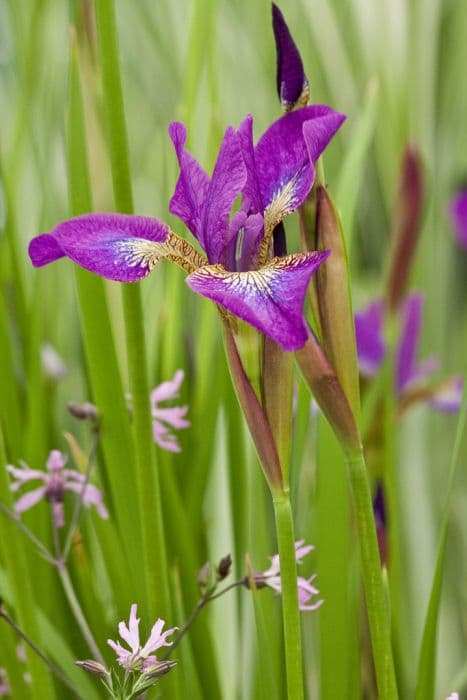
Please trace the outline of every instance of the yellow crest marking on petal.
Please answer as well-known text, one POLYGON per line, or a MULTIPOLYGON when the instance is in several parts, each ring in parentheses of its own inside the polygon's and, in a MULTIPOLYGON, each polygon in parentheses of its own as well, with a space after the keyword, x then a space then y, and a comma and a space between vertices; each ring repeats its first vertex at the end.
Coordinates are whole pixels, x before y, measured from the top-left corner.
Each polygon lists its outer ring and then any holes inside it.
POLYGON ((295 209, 296 202, 295 191, 298 181, 302 173, 304 168, 300 168, 286 184, 277 191, 264 213, 264 235, 258 250, 258 261, 259 265, 263 265, 266 261, 269 255, 272 236, 275 227, 288 215, 295 209))
POLYGON ((207 264, 207 259, 202 255, 197 252, 189 242, 181 238, 171 231, 164 242, 155 242, 142 239, 135 239, 120 241, 117 246, 122 258, 129 267, 134 267, 139 266, 147 268, 148 274, 152 271, 154 267, 162 258, 166 258, 174 262, 187 272, 190 273, 207 264))

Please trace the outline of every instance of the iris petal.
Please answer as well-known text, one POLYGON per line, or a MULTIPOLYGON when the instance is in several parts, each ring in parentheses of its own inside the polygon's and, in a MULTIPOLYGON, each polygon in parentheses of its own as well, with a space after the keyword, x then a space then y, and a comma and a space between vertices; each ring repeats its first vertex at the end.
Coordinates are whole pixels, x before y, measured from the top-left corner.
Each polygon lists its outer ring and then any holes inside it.
POLYGON ((80 216, 61 223, 50 233, 43 234, 30 241, 29 252, 33 265, 39 267, 60 257, 67 256, 76 263, 88 270, 108 279, 123 282, 133 282, 145 277, 164 253, 163 244, 169 238, 170 230, 164 223, 149 217, 99 213, 80 216))
POLYGON ((310 278, 319 266, 329 256, 329 251, 290 255, 283 258, 276 258, 259 270, 242 272, 228 272, 219 265, 206 266, 196 271, 187 278, 187 282, 192 289, 219 304, 230 312, 252 325, 283 347, 288 352, 302 347, 306 341, 308 334, 302 311, 306 291, 310 278))
POLYGON ((210 180, 208 176, 196 159, 184 148, 187 137, 186 127, 181 122, 172 122, 169 127, 169 135, 173 143, 177 156, 180 168, 180 173, 175 190, 169 205, 169 211, 183 221, 192 233, 198 240, 204 249, 205 243, 202 224, 202 212, 203 206, 209 186, 210 180))
POLYGON ((383 332, 384 324, 384 312, 382 300, 373 302, 364 310, 355 314, 355 328, 359 367, 360 371, 362 375, 370 377, 377 373, 385 356, 386 351, 383 332))
POLYGON ((244 163, 238 135, 232 127, 227 127, 216 162, 203 207, 202 225, 204 234, 204 248, 212 264, 223 262, 223 255, 231 239, 232 230, 229 225, 229 214, 236 199, 245 184, 247 175, 244 163))

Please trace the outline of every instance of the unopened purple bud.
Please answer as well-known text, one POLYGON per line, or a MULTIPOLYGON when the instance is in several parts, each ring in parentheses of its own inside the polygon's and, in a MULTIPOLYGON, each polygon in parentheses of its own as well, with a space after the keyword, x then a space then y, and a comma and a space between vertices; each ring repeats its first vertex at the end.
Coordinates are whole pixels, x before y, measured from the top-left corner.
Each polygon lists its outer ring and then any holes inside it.
POLYGON ((109 675, 108 670, 100 663, 96 661, 92 660, 84 660, 82 661, 76 661, 75 665, 89 673, 96 676, 105 677, 109 675))
POLYGON ((221 559, 217 567, 217 572, 218 580, 223 580, 229 575, 232 563, 232 559, 230 554, 228 554, 221 559))
POLYGON ((301 58, 281 11, 274 3, 272 6, 273 28, 276 44, 277 66, 276 82, 278 95, 284 110, 289 112, 296 106, 303 106, 307 104, 309 96, 308 80, 305 75, 301 58))

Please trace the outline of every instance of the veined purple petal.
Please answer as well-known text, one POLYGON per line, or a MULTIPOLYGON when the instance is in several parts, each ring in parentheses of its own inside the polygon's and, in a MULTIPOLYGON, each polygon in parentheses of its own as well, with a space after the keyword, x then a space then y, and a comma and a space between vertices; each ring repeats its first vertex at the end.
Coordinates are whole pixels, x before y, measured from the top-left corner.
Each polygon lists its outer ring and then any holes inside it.
POLYGON ((173 143, 177 156, 180 168, 180 173, 175 190, 169 205, 169 211, 183 221, 198 240, 205 250, 205 242, 202 224, 202 209, 209 186, 210 180, 207 174, 195 158, 184 148, 187 137, 186 127, 182 123, 172 122, 169 126, 169 135, 173 143))
MULTIPOLYGON (((402 327, 396 355, 396 382, 397 392, 400 394, 410 383, 419 378, 417 370, 417 362, 418 348, 421 329, 423 302, 423 297, 419 294, 412 294, 407 299, 404 304, 402 312, 402 327)), ((424 376, 428 375, 425 371, 424 376)))
POLYGON ((306 341, 308 334, 302 311, 304 299, 310 278, 319 266, 329 256, 329 251, 291 255, 282 258, 276 258, 259 270, 243 272, 227 272, 220 265, 203 267, 188 276, 187 282, 192 289, 221 305, 233 314, 254 326, 289 352, 302 347, 306 341))
POLYGON ((258 176, 256 171, 255 152, 253 137, 253 118, 250 113, 241 123, 238 129, 238 134, 242 151, 247 174, 246 182, 243 191, 244 201, 246 205, 245 208, 253 212, 263 212, 263 204, 258 176))
POLYGON ((355 313, 355 328, 358 358, 359 368, 361 374, 369 377, 373 376, 379 369, 384 358, 386 351, 383 334, 384 324, 384 318, 383 303, 379 300, 371 303, 365 310, 355 313))
POLYGON ((227 127, 207 192, 203 208, 202 225, 204 240, 204 247, 210 263, 215 264, 223 261, 223 254, 229 243, 232 232, 229 226, 229 214, 236 199, 245 184, 247 175, 238 135, 232 127, 227 127))
POLYGON ((452 200, 450 206, 450 211, 452 223, 456 234, 457 239, 460 245, 467 249, 467 190, 462 190, 455 195, 452 200))
POLYGON ((464 386, 464 382, 463 377, 458 375, 450 378, 436 387, 430 400, 431 406, 437 410, 444 412, 457 412, 460 408, 462 402, 462 398, 464 386))
POLYGON ((311 188, 315 177, 314 164, 346 117, 323 105, 312 105, 284 115, 270 126, 260 139, 255 149, 255 160, 263 207, 266 209, 274 203, 285 215, 295 210, 304 200, 311 188), (303 127, 306 122, 311 122, 307 127, 307 145, 305 141, 303 127))
POLYGON ((170 231, 166 224, 156 219, 148 217, 117 214, 95 213, 76 217, 63 222, 54 228, 52 232, 40 235, 32 240, 29 247, 29 254, 34 266, 39 267, 60 257, 67 256, 76 263, 88 270, 108 279, 123 282, 131 282, 139 280, 147 275, 161 256, 160 246, 167 238, 170 231))
POLYGON ((272 6, 273 27, 276 45, 277 65, 276 79, 278 96, 284 108, 289 109, 294 106, 308 86, 308 82, 304 71, 300 54, 292 38, 282 13, 278 7, 273 2, 272 6))

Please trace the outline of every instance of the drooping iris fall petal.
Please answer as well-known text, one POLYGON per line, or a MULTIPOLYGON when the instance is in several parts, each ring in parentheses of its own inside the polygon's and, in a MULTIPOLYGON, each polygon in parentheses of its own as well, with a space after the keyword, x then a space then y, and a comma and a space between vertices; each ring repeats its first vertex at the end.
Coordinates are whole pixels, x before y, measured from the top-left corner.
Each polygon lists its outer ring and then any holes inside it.
POLYGON ((84 268, 110 280, 125 282, 133 282, 145 277, 164 254, 163 245, 168 238, 170 231, 167 225, 160 221, 149 217, 117 214, 95 213, 76 217, 60 223, 49 233, 43 234, 33 239, 29 246, 29 254, 34 266, 39 267, 65 256, 84 268))
POLYGON ((312 275, 323 261, 329 256, 329 250, 321 253, 297 254, 275 259, 258 270, 242 272, 228 272, 220 266, 207 266, 196 271, 187 278, 187 282, 194 291, 216 302, 233 314, 249 323, 276 342, 285 350, 290 351, 302 347, 306 341, 308 334, 302 311, 306 290, 312 275))

